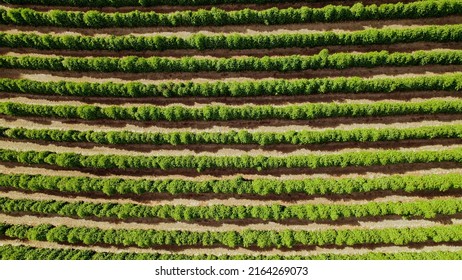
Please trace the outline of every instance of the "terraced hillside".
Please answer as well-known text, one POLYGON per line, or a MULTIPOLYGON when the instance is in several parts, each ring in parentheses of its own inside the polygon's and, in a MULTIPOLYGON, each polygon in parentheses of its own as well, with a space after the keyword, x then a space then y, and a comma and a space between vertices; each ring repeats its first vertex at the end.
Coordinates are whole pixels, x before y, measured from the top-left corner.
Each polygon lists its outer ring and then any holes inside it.
POLYGON ((391 0, 352 1, 190 0, 3 0, 0 11, 0 259, 462 259, 462 100, 459 96, 462 86, 462 0, 391 0))

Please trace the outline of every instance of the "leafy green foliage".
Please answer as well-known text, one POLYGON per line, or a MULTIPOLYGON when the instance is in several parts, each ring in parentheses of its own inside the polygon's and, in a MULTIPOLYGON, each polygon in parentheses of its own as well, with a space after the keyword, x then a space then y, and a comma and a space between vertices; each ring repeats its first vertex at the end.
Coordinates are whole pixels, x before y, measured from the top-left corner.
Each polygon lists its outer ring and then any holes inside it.
POLYGON ((47 105, 6 102, 0 103, 0 114, 11 116, 30 116, 60 118, 83 119, 89 120, 102 119, 146 121, 214 121, 247 120, 281 119, 292 120, 310 120, 323 118, 346 117, 354 118, 363 117, 395 116, 421 114, 453 114, 462 113, 462 100, 456 99, 435 99, 420 101, 389 101, 375 102, 371 104, 359 103, 311 103, 279 106, 265 105, 249 105, 241 106, 219 105, 209 105, 201 107, 169 106, 108 106, 82 105, 47 105))
MULTIPOLYGON (((36 5, 59 6, 95 7, 107 7, 142 6, 149 7, 163 5, 175 5, 190 6, 209 5, 232 4, 255 4, 274 3, 274 0, 1 0, 6 3, 19 5, 24 4, 36 5)), ((287 2, 310 2, 313 0, 303 0, 299 1, 295 0, 285 0, 283 1, 277 1, 282 3, 287 2)))
POLYGON ((81 50, 109 50, 113 51, 132 50, 138 51, 147 50, 188 49, 266 49, 299 47, 304 48, 325 46, 391 44, 419 42, 462 42, 462 25, 437 25, 433 26, 402 28, 369 29, 359 31, 338 33, 333 31, 318 33, 272 34, 249 35, 236 33, 223 35, 206 35, 199 33, 188 37, 166 36, 157 35, 153 36, 135 36, 131 35, 115 36, 58 35, 25 33, 12 33, 0 32, 0 46, 14 48, 30 48, 54 50, 58 49, 81 50))
POLYGON ((457 139, 462 138, 462 125, 447 125, 411 128, 405 128, 355 129, 347 130, 333 129, 318 131, 307 130, 280 132, 250 132, 246 130, 223 132, 159 132, 149 133, 126 131, 88 131, 45 129, 7 128, 0 127, 0 137, 15 139, 36 140, 51 142, 87 142, 99 144, 123 145, 128 144, 175 145, 211 144, 230 145, 236 145, 257 144, 262 146, 282 144, 303 145, 331 143, 393 141, 416 139, 457 139))
POLYGON ((68 168, 82 168, 125 169, 129 168, 142 169, 160 169, 165 170, 178 168, 195 169, 199 172, 208 169, 255 169, 259 171, 265 169, 290 168, 307 168, 314 169, 324 167, 371 166, 411 163, 452 162, 462 163, 462 148, 452 148, 435 151, 414 151, 392 150, 376 151, 346 152, 321 155, 316 154, 308 155, 276 157, 266 156, 134 156, 112 155, 85 155, 74 153, 66 153, 26 151, 19 151, 0 149, 0 161, 7 162, 16 162, 26 164, 45 164, 68 168))
POLYGON ((446 91, 457 91, 462 89, 462 74, 440 74, 431 76, 421 76, 405 78, 372 78, 350 77, 303 79, 288 80, 280 79, 235 82, 231 81, 205 82, 170 82, 155 84, 147 84, 138 82, 116 83, 110 82, 98 83, 63 81, 55 82, 45 82, 23 79, 14 79, 4 78, 0 79, 0 90, 6 92, 51 95, 76 96, 140 97, 191 97, 195 96, 212 97, 224 96, 228 97, 286 95, 304 95, 338 93, 395 93, 409 91, 427 91, 431 90, 446 91))
POLYGON ((273 8, 261 11, 248 9, 233 11, 227 11, 215 8, 209 10, 187 11, 179 11, 172 13, 142 12, 137 11, 122 13, 107 13, 94 10, 85 12, 77 11, 62 11, 54 10, 46 12, 42 12, 26 8, 0 9, 0 22, 4 24, 85 28, 124 27, 176 26, 191 26, 261 24, 269 25, 282 24, 291 24, 311 22, 333 22, 353 20, 421 18, 461 14, 462 4, 459 0, 440 0, 438 1, 418 1, 404 4, 400 3, 360 6, 356 5, 352 6, 328 5, 321 8, 312 8, 308 7, 283 9, 273 8))
POLYGON ((254 194, 258 195, 303 193, 310 195, 349 194, 355 193, 377 191, 399 191, 409 193, 427 191, 434 191, 445 192, 449 190, 458 190, 462 188, 462 174, 417 175, 397 175, 374 178, 356 178, 328 179, 314 178, 299 180, 260 179, 246 180, 241 177, 237 177, 233 179, 194 181, 176 179, 154 180, 135 180, 115 178, 69 177, 20 174, 0 174, 0 186, 6 188, 22 189, 28 191, 55 191, 77 193, 84 192, 92 192, 103 193, 109 196, 116 194, 122 195, 127 194, 161 193, 178 194, 200 194, 204 193, 231 194, 254 194))
POLYGON ((132 73, 155 72, 197 72, 202 71, 225 72, 260 71, 281 71, 279 72, 325 69, 344 69, 354 67, 412 66, 433 65, 462 65, 462 51, 456 50, 417 51, 412 53, 390 53, 386 51, 362 53, 341 53, 329 54, 326 49, 319 54, 311 56, 301 56, 297 55, 277 57, 266 56, 261 58, 257 57, 215 58, 199 58, 193 57, 171 58, 153 57, 147 58, 132 56, 120 58, 98 57, 66 57, 14 56, 0 56, 0 68, 14 68, 40 70, 65 71, 128 72, 132 73))
POLYGON ((316 222, 321 221, 334 221, 349 218, 356 218, 381 217, 393 215, 408 217, 422 217, 427 219, 434 218, 438 215, 454 215, 462 212, 462 201, 458 199, 437 199, 412 202, 372 202, 361 204, 340 205, 336 204, 314 204, 285 206, 281 205, 239 206, 216 205, 208 206, 163 205, 151 206, 132 204, 77 202, 72 202, 49 200, 12 199, 0 197, 0 212, 7 213, 24 213, 56 215, 65 217, 94 218, 113 218, 122 220, 130 218, 157 219, 167 219, 179 221, 204 220, 213 220, 218 221, 229 220, 253 219, 278 221, 289 219, 296 219, 316 222))
POLYGON ((251 247, 256 246, 260 248, 288 248, 287 243, 282 244, 282 235, 290 236, 291 240, 290 244, 297 245, 313 245, 317 246, 336 245, 346 245, 351 246, 359 244, 367 245, 380 244, 403 245, 430 242, 438 243, 457 242, 462 241, 461 225, 408 228, 364 229, 343 230, 301 231, 290 230, 280 231, 249 230, 239 231, 206 231, 202 232, 194 231, 166 231, 113 229, 107 230, 96 228, 43 225, 35 226, 2 224, 6 229, 4 236, 10 238, 28 240, 33 240, 73 244, 83 244, 87 245, 100 244, 122 246, 135 246, 143 248, 165 245, 182 246, 192 246, 196 245, 209 246, 217 245, 227 247, 251 247), (233 241, 229 242, 231 237, 233 241))
POLYGON ((22 245, 18 246, 4 245, 0 247, 0 259, 3 260, 462 260, 462 251, 441 251, 419 252, 383 253, 372 252, 363 254, 355 254, 351 255, 345 254, 320 254, 309 256, 257 255, 228 255, 224 254, 218 255, 196 255, 174 254, 144 253, 121 253, 99 252, 90 250, 38 248, 22 245))

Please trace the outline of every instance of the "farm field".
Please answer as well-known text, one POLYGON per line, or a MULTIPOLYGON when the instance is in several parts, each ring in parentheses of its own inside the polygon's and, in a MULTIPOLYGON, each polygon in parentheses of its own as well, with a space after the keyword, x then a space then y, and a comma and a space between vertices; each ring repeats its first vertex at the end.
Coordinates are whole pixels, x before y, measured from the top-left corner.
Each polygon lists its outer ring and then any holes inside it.
POLYGON ((329 260, 401 259, 462 259, 462 76, 462 0, 271 1, 261 0, 5 0, 0 1, 0 259, 71 259, 75 260, 134 259, 185 260, 189 259, 252 260, 304 259, 329 260))

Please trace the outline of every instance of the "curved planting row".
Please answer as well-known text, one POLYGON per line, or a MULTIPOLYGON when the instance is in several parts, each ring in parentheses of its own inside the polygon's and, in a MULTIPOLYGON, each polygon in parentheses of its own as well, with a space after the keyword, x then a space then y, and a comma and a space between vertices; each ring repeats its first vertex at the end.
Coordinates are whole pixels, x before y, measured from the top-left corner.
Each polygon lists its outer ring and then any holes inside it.
POLYGON ((0 127, 0 137, 15 139, 63 142, 87 142, 101 144, 110 144, 123 145, 127 144, 178 145, 210 144, 233 145, 257 144, 262 146, 283 144, 300 145, 351 142, 364 142, 393 141, 423 139, 462 139, 462 125, 444 125, 412 128, 393 128, 340 130, 336 129, 317 131, 306 130, 302 131, 272 132, 251 132, 244 130, 225 132, 174 132, 160 133, 121 131, 85 131, 50 129, 33 129, 0 127))
POLYGON ((232 82, 234 81, 200 82, 165 82, 157 84, 146 84, 138 82, 116 83, 111 82, 99 83, 63 81, 56 82, 52 81, 36 81, 24 79, 18 79, 0 78, 0 91, 7 92, 50 95, 77 96, 139 97, 192 97, 196 96, 209 97, 216 97, 220 96, 227 97, 274 95, 303 95, 337 93, 393 93, 407 91, 458 91, 462 89, 462 74, 440 74, 439 75, 411 77, 403 78, 396 77, 390 78, 371 78, 351 77, 303 79, 288 80, 280 79, 232 82))
MULTIPOLYGON (((1 2, 17 5, 35 5, 58 6, 96 7, 122 7, 135 6, 152 7, 164 5, 172 6, 176 5, 185 6, 214 5, 231 4, 274 4, 274 0, 2 0, 1 2)), ((284 0, 277 3, 294 3, 301 2, 305 3, 312 2, 319 2, 323 0, 284 0)))
POLYGON ((94 10, 85 12, 55 10, 42 12, 26 8, 16 8, 0 9, 0 24, 7 24, 41 26, 52 26, 81 28, 126 27, 182 26, 212 26, 258 24, 272 25, 283 24, 291 24, 313 22, 337 22, 341 21, 395 19, 437 17, 462 14, 462 3, 457 0, 440 0, 438 1, 419 1, 403 4, 403 3, 375 5, 365 5, 358 3, 352 6, 336 6, 330 5, 320 8, 312 8, 308 7, 283 9, 273 8, 261 11, 248 9, 232 11, 227 11, 215 8, 210 10, 188 11, 179 11, 171 13, 142 12, 138 11, 123 13, 107 13, 94 10))
POLYGON ((3 260, 462 260, 462 251, 442 251, 420 252, 385 253, 373 252, 358 254, 318 254, 310 256, 295 255, 291 256, 275 255, 230 255, 224 254, 216 255, 206 254, 196 255, 174 254, 146 253, 120 253, 100 252, 89 250, 67 249, 38 248, 27 246, 17 246, 5 245, 0 247, 0 259, 3 260))
POLYGON ((66 71, 126 72, 131 73, 158 72, 197 72, 202 71, 225 72, 260 71, 278 71, 282 72, 324 69, 343 69, 355 67, 415 66, 434 65, 462 65, 462 51, 454 50, 419 51, 411 53, 390 53, 386 51, 363 53, 338 53, 330 55, 326 49, 319 54, 312 56, 301 56, 297 55, 285 57, 271 57, 267 56, 262 58, 252 57, 224 58, 198 58, 194 57, 172 58, 153 57, 149 58, 137 57, 112 58, 108 57, 90 57, 84 58, 74 57, 0 56, 0 68, 13 68, 37 70, 66 71))
POLYGON ((25 213, 55 215, 67 217, 92 218, 113 218, 122 220, 132 218, 163 219, 179 221, 210 220, 220 221, 225 220, 234 220, 253 219, 278 221, 290 219, 295 219, 314 222, 321 221, 333 221, 351 218, 356 219, 375 217, 397 216, 408 217, 421 217, 427 219, 434 218, 438 215, 444 215, 448 216, 462 213, 462 199, 438 199, 409 202, 371 202, 363 204, 340 205, 336 204, 314 204, 285 206, 276 204, 256 206, 235 206, 221 205, 201 206, 167 205, 150 206, 125 203, 121 204, 111 203, 70 202, 55 200, 40 201, 27 199, 13 199, 0 197, 0 212, 7 213, 25 213))
POLYGON ((275 106, 267 105, 252 105, 240 106, 218 105, 209 105, 201 107, 169 106, 165 107, 157 106, 135 106, 131 107, 123 106, 66 105, 45 105, 8 102, 0 103, 0 114, 11 116, 29 116, 93 120, 102 119, 144 121, 215 121, 248 120, 280 119, 295 120, 310 120, 323 118, 346 117, 370 117, 424 114, 457 114, 462 113, 462 100, 456 99, 429 99, 431 100, 406 102, 398 101, 389 101, 370 103, 310 103, 298 105, 275 106))
POLYGON ((334 178, 330 179, 314 178, 299 180, 258 179, 246 180, 241 177, 231 179, 196 181, 177 179, 150 180, 142 179, 75 177, 37 175, 19 174, 0 174, 0 188, 5 188, 29 191, 53 191, 77 193, 103 193, 109 196, 116 195, 153 193, 184 194, 204 194, 208 193, 225 194, 254 194, 263 196, 273 194, 281 195, 301 193, 311 195, 338 195, 379 191, 394 191, 410 193, 421 192, 432 192, 437 191, 443 193, 450 190, 462 190, 462 174, 414 175, 395 175, 372 178, 334 178))
POLYGON ((26 33, 14 33, 0 32, 0 45, 4 47, 17 48, 31 48, 51 50, 67 49, 72 50, 110 50, 114 51, 133 50, 137 51, 154 50, 195 49, 199 50, 216 49, 265 49, 280 48, 334 46, 412 43, 417 42, 462 42, 462 25, 445 25, 443 26, 432 26, 401 28, 370 29, 351 32, 332 32, 288 34, 261 34, 253 35, 237 34, 205 35, 201 33, 197 33, 189 37, 165 36, 158 35, 152 36, 135 36, 131 35, 115 36, 58 35, 26 33))
POLYGON ((177 168, 195 169, 199 172, 208 169, 255 169, 259 171, 265 169, 290 168, 306 168, 313 169, 325 167, 370 166, 399 164, 422 163, 449 162, 462 163, 462 147, 442 150, 432 151, 413 151, 391 150, 348 152, 321 155, 317 154, 297 156, 271 157, 265 156, 226 156, 222 157, 216 156, 144 156, 102 155, 85 155, 74 153, 57 153, 49 151, 38 152, 34 151, 17 151, 0 149, 0 161, 7 162, 14 162, 26 164, 41 164, 52 165, 69 168, 101 168, 106 169, 110 168, 125 169, 129 168, 140 169, 152 168, 165 170, 177 168))
POLYGON ((141 248, 159 246, 223 246, 231 248, 237 247, 280 248, 291 248, 298 245, 310 245, 319 246, 336 245, 340 246, 367 245, 403 245, 430 242, 438 243, 457 242, 462 241, 462 225, 409 228, 365 229, 308 231, 296 231, 292 230, 276 231, 261 231, 253 230, 216 232, 210 231, 203 232, 191 231, 168 231, 115 229, 107 230, 96 228, 57 226, 46 224, 35 226, 22 225, 0 224, 0 236, 17 239, 43 241, 72 244, 83 244, 87 245, 100 244, 123 246, 136 246, 141 248))

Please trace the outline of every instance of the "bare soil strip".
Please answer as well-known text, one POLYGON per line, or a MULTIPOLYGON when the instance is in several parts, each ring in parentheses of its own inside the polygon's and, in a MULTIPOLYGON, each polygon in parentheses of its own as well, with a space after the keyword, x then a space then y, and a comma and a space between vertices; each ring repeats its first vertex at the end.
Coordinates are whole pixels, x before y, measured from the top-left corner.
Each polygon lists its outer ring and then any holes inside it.
POLYGON ((184 38, 188 37, 194 34, 201 33, 207 35, 212 35, 236 33, 249 35, 262 34, 303 34, 316 33, 328 31, 343 32, 362 30, 373 28, 414 28, 432 25, 443 25, 460 24, 462 21, 462 16, 458 15, 443 17, 425 18, 423 23, 421 19, 372 20, 339 22, 327 23, 304 23, 300 24, 268 25, 255 24, 245 25, 209 26, 189 26, 167 27, 109 28, 80 28, 37 26, 0 25, 0 32, 4 32, 12 34, 22 32, 38 34, 73 35, 99 36, 120 35, 147 36, 159 35, 166 36, 176 36, 184 38))
MULTIPOLYGON (((228 156, 257 156, 262 155, 274 157, 278 157, 304 155, 308 156, 311 155, 328 155, 339 154, 349 152, 374 151, 378 152, 384 149, 379 149, 359 147, 347 147, 344 149, 335 149, 323 151, 300 148, 292 151, 268 150, 264 150, 260 148, 249 150, 234 149, 222 144, 222 148, 211 152, 207 151, 199 152, 189 149, 187 144, 180 149, 165 149, 167 150, 158 149, 150 151, 141 151, 125 149, 121 149, 117 146, 109 147, 96 145, 91 147, 82 147, 67 145, 59 145, 53 142, 34 143, 26 141, 9 141, 9 139, 0 139, 0 146, 4 149, 9 149, 19 151, 51 151, 59 153, 76 153, 84 155, 112 155, 143 156, 209 156, 213 157, 228 156)), ((462 140, 457 141, 453 141, 454 143, 435 144, 432 140, 428 140, 423 146, 417 147, 400 146, 394 147, 396 150, 405 151, 442 151, 452 149, 462 148, 462 140)))
MULTIPOLYGON (((365 174, 369 173, 398 174, 414 171, 416 172, 428 169, 435 168, 451 169, 460 168, 460 164, 455 162, 438 162, 434 163, 393 164, 382 166, 371 166, 367 167, 361 166, 337 167, 326 167, 313 169, 307 168, 287 168, 267 169, 260 171, 253 169, 207 169, 200 172, 194 169, 190 169, 180 168, 164 170, 158 169, 115 169, 76 168, 70 169, 53 165, 39 164, 33 164, 36 167, 49 169, 49 174, 53 174, 55 170, 75 170, 100 176, 108 176, 112 175, 123 176, 158 176, 181 175, 187 177, 194 177, 206 175, 221 177, 235 175, 233 176, 264 175, 271 175, 277 177, 284 175, 302 175, 329 174, 333 176, 338 176, 352 173, 365 174)), ((9 166, 31 166, 26 164, 11 163, 9 166)))
MULTIPOLYGON (((88 104, 77 99, 73 100, 68 100, 52 99, 47 96, 42 99, 40 94, 32 98, 29 98, 20 94, 12 95, 0 93, 0 102, 10 102, 33 105, 52 106, 64 105, 79 106, 88 104)), ((415 98, 411 97, 403 100, 398 100, 391 98, 382 99, 379 101, 388 102, 392 102, 394 101, 398 103, 413 102, 420 102, 428 100, 443 101, 457 101, 461 95, 456 91, 446 94, 438 95, 436 91, 430 98, 421 98, 417 93, 415 98)), ((371 104, 377 101, 375 98, 369 99, 369 95, 373 97, 375 93, 364 94, 358 96, 354 93, 350 93, 353 99, 346 98, 342 100, 328 100, 327 103, 345 104, 371 104), (363 97, 363 99, 357 98, 359 97, 363 97)), ((210 105, 215 106, 225 106, 225 103, 208 101, 210 102, 200 103, 195 102, 194 104, 172 103, 172 102, 160 107, 179 106, 189 109, 196 108, 202 108, 210 105)), ((316 100, 308 100, 313 102, 303 102, 304 96, 301 96, 302 102, 294 98, 293 102, 282 104, 274 104, 271 102, 268 103, 275 107, 283 107, 287 105, 299 105, 301 106, 316 103, 325 103, 327 102, 316 102, 316 100)), ((146 103, 137 102, 137 98, 133 98, 134 101, 116 105, 119 107, 125 108, 145 106, 146 103)), ((258 104, 250 103, 238 104, 229 104, 228 107, 238 108, 249 105, 253 106, 258 104)), ((112 106, 114 104, 98 103, 92 103, 96 106, 104 108, 112 106)), ((310 96, 329 96, 329 93, 325 94, 315 94, 310 96)), ((400 95, 399 91, 398 93, 390 93, 390 98, 394 95, 400 95)), ((186 99, 192 99, 196 97, 183 97, 186 99)), ((171 123, 176 123, 179 121, 168 121, 171 123)), ((421 76, 431 76, 434 74, 429 74, 421 76)), ((201 99, 207 101, 207 96, 201 99)), ((266 97, 271 100, 271 95, 266 97)), ((254 99, 260 97, 255 95, 254 99)), ((215 99, 218 101, 221 99, 217 98, 215 99)), ((399 76, 391 76, 390 78, 399 76)), ((237 99, 241 97, 233 97, 237 99)), ((198 120, 194 122, 202 122, 198 120)), ((216 122, 214 121, 206 121, 209 122, 216 122)))
POLYGON ((245 153, 250 155, 264 153, 270 155, 285 155, 302 153, 306 153, 312 151, 324 152, 379 149, 397 150, 405 147, 417 149, 432 145, 433 146, 448 146, 460 144, 462 140, 457 138, 445 139, 419 139, 392 141, 362 142, 334 142, 319 144, 293 145, 291 144, 278 144, 262 146, 258 144, 201 144, 173 145, 165 144, 161 145, 149 144, 123 144, 103 145, 87 142, 60 142, 36 140, 0 138, 0 140, 8 147, 15 146, 15 143, 31 143, 52 148, 56 147, 77 148, 81 151, 88 151, 91 153, 99 151, 105 152, 112 151, 123 154, 126 152, 130 155, 134 153, 150 154, 159 153, 161 154, 166 153, 170 155, 199 154, 209 154, 214 155, 225 154, 241 154, 245 153))
POLYGON ((443 223, 449 223, 455 225, 462 225, 462 219, 450 218, 441 222, 429 220, 405 220, 398 217, 390 220, 374 221, 354 221, 350 224, 339 225, 337 222, 330 224, 319 224, 307 222, 300 225, 287 225, 271 222, 241 226, 233 224, 219 224, 215 226, 200 225, 196 224, 179 222, 173 223, 141 224, 137 223, 117 222, 108 222, 94 221, 86 219, 79 219, 63 217, 39 217, 31 215, 26 215, 22 216, 16 215, 12 216, 3 214, 0 214, 0 221, 11 224, 25 224, 33 226, 37 226, 41 224, 51 224, 55 226, 65 225, 71 227, 95 227, 103 229, 131 229, 174 230, 186 230, 203 232, 204 231, 229 231, 233 230, 240 231, 245 229, 260 230, 273 230, 276 228, 281 231, 286 229, 311 231, 333 229, 341 230, 348 229, 356 229, 360 228, 367 229, 400 228, 430 227, 440 225, 443 223))
MULTIPOLYGON (((28 56, 33 56, 45 58, 68 57, 82 57, 81 55, 77 56, 78 55, 60 55, 53 53, 34 53, 34 50, 32 49, 31 53, 27 53, 20 49, 16 53, 15 49, 11 49, 6 47, 4 48, 0 47, 0 55, 19 57, 28 56)), ((200 58, 207 59, 212 59, 217 57, 209 55, 185 55, 188 57, 202 59, 200 58)), ((451 51, 451 48, 447 48, 442 45, 440 48, 435 48, 426 51, 451 51)), ((89 58, 102 57, 98 55, 93 54, 91 55, 85 56, 85 58, 89 58)), ((414 53, 422 50, 415 50, 413 51, 405 50, 401 53, 414 53)), ((108 57, 113 58, 120 57, 117 55, 103 55, 103 57, 108 57)), ((253 57, 246 55, 237 55, 232 58, 249 57, 253 57)), ((174 59, 176 56, 160 56, 164 58, 174 59)), ((353 51, 350 53, 358 54, 366 52, 353 51)), ((284 55, 279 55, 277 54, 270 57, 284 57, 284 55)), ((102 52, 97 50, 92 53, 97 53, 102 52)), ((449 41, 448 44, 452 44, 449 41)))
POLYGON ((192 106, 199 104, 209 104, 246 105, 250 104, 261 105, 285 105, 299 103, 332 102, 345 102, 355 100, 384 101, 382 100, 406 101, 414 99, 446 98, 450 97, 457 98, 461 96, 461 93, 457 91, 410 91, 408 92, 380 93, 337 93, 289 96, 258 96, 258 98, 252 97, 195 97, 191 98, 179 97, 102 97, 46 95, 19 93, 14 93, 0 92, 0 99, 19 100, 29 100, 30 103, 34 100, 44 100, 54 102, 69 104, 90 104, 94 105, 98 104, 123 106, 129 104, 132 106, 137 104, 165 106, 173 104, 192 106))
POLYGON ((2 187, 0 190, 0 196, 16 199, 52 200, 72 202, 113 203, 128 203, 153 206, 160 205, 175 205, 198 206, 221 205, 233 206, 246 205, 266 205, 279 204, 288 206, 293 205, 318 204, 330 204, 351 205, 364 204, 370 202, 409 202, 436 199, 462 198, 462 192, 458 190, 444 192, 432 191, 409 193, 401 191, 376 191, 364 193, 357 193, 346 195, 310 195, 299 193, 277 195, 273 194, 264 196, 245 194, 217 194, 213 193, 195 194, 177 194, 173 195, 165 193, 147 193, 140 195, 132 194, 107 196, 105 194, 93 192, 70 193, 55 191, 42 191, 38 192, 26 191, 2 187))
POLYGON ((351 247, 337 248, 315 247, 310 250, 287 250, 273 249, 262 251, 258 251, 246 248, 189 248, 172 252, 171 250, 161 249, 145 248, 127 247, 123 248, 112 246, 96 246, 98 245, 87 246, 76 244, 69 245, 39 241, 32 241, 10 240, 0 240, 0 245, 27 246, 32 246, 36 248, 67 249, 90 250, 103 253, 105 252, 114 253, 149 253, 172 254, 176 253, 180 254, 193 255, 209 254, 216 255, 250 255, 254 256, 261 255, 269 256, 273 255, 290 256, 309 256, 323 254, 364 254, 372 252, 381 253, 421 252, 428 252, 443 251, 454 252, 462 250, 462 246, 455 244, 431 244, 415 246, 377 246, 373 248, 353 248, 351 247))
POLYGON ((41 50, 30 48, 14 48, 0 47, 0 54, 5 54, 13 52, 17 53, 28 54, 58 55, 83 57, 100 56, 115 57, 132 56, 149 57, 153 56, 170 57, 196 56, 225 57, 252 56, 258 57, 269 56, 300 55, 310 55, 317 54, 324 49, 328 49, 330 53, 349 52, 369 52, 386 50, 392 52, 411 52, 419 50, 448 49, 453 49, 458 50, 462 49, 462 43, 456 42, 439 43, 431 42, 418 42, 414 43, 396 44, 386 45, 382 44, 361 46, 362 45, 344 46, 325 46, 310 48, 286 48, 264 49, 225 50, 221 49, 213 50, 176 50, 154 51, 114 51, 98 50, 94 51, 80 50, 41 50))
MULTIPOLYGON (((210 10, 212 8, 216 8, 228 11, 235 11, 244 9, 261 10, 269 9, 275 7, 280 9, 291 8, 299 8, 305 6, 315 8, 320 8, 329 5, 334 5, 351 6, 358 2, 356 0, 334 1, 321 1, 323 0, 313 2, 293 1, 259 4, 229 4, 207 5, 188 6, 168 5, 162 5, 150 7, 138 6, 114 7, 82 7, 60 6, 49 6, 25 4, 21 5, 13 5, 2 3, 2 7, 13 8, 30 8, 39 11, 59 10, 68 11, 86 11, 95 10, 108 13, 113 13, 118 12, 122 13, 134 11, 138 11, 147 12, 152 11, 160 13, 169 13, 179 11, 196 11, 200 9, 210 10)), ((364 1, 364 5, 377 4, 375 5, 403 2, 402 3, 414 2, 416 0, 370 0, 364 1)))
MULTIPOLYGON (((69 122, 65 120, 48 120, 36 118, 20 118, 4 116, 0 116, 0 126, 10 128, 21 127, 31 129, 58 129, 62 130, 95 131, 118 131, 147 132, 158 132, 162 133, 179 132, 227 132, 240 129, 245 129, 245 124, 241 127, 234 126, 232 127, 225 125, 219 126, 215 125, 211 125, 202 129, 191 128, 187 127, 183 128, 177 128, 159 127, 154 124, 152 126, 144 125, 129 124, 117 126, 108 125, 103 122, 94 123, 88 122, 69 122)), ((354 129, 381 128, 413 128, 433 126, 456 125, 462 125, 462 119, 456 117, 452 119, 430 120, 411 120, 407 122, 401 122, 398 118, 395 122, 391 122, 382 123, 378 122, 370 123, 369 122, 346 124, 332 122, 331 127, 320 127, 311 125, 289 125, 285 126, 279 125, 274 126, 271 124, 258 126, 252 129, 248 129, 249 132, 279 132, 308 130, 317 131, 323 131, 333 129, 350 130, 354 129)))
POLYGON ((101 72, 50 71, 44 70, 9 69, 0 75, 1 77, 18 79, 20 78, 41 81, 60 81, 64 80, 78 82, 131 82, 135 81, 147 84, 155 84, 167 82, 189 82, 187 81, 200 82, 235 81, 266 79, 287 79, 339 77, 350 77, 354 76, 365 77, 373 77, 379 75, 393 76, 400 75, 420 75, 448 73, 462 71, 462 65, 427 65, 423 66, 413 66, 403 67, 387 66, 370 68, 364 67, 355 67, 344 69, 325 69, 294 71, 285 72, 275 71, 257 71, 223 72, 206 71, 199 72, 145 73, 101 72))
MULTIPOLYGON (((126 176, 119 176, 107 175, 97 176, 91 173, 74 170, 48 170, 50 169, 34 166, 21 166, 9 163, 0 163, 0 173, 5 174, 24 174, 37 175, 60 176, 68 176, 72 177, 77 176, 82 176, 96 178, 116 178, 140 180, 141 179, 152 180, 179 179, 195 181, 230 179, 236 178, 234 175, 219 176, 203 175, 193 177, 189 177, 181 175, 156 175, 134 176, 124 175, 126 176)), ((357 178, 361 177, 368 178, 376 178, 386 176, 389 174, 377 172, 366 172, 362 174, 356 173, 343 174, 339 176, 319 173, 308 176, 303 174, 287 175, 282 175, 278 177, 267 175, 252 175, 242 176, 246 179, 252 179, 297 180, 301 180, 309 178, 324 178, 328 179, 347 178, 357 178)), ((400 173, 403 175, 418 175, 441 174, 447 174, 462 173, 462 168, 442 169, 444 168, 429 168, 431 169, 405 172, 400 173)), ((158 198, 161 194, 155 194, 152 196, 158 198)), ((91 197, 100 196, 103 194, 95 194, 91 197)), ((182 196, 180 195, 176 195, 177 198, 182 196)), ((201 195, 196 195, 197 197, 201 197, 201 195)), ((292 198, 294 196, 288 196, 292 198)))
MULTIPOLYGON (((251 175, 270 175, 274 176, 291 175, 300 175, 329 174, 333 176, 338 176, 353 173, 366 174, 371 172, 389 174, 402 174, 406 172, 425 170, 431 168, 441 168, 448 169, 459 168, 461 164, 454 162, 439 162, 435 163, 428 163, 396 164, 381 166, 381 165, 365 167, 361 166, 339 167, 326 167, 313 169, 305 168, 284 168, 270 169, 259 171, 255 169, 207 169, 199 173, 197 170, 180 168, 164 170, 158 169, 105 169, 83 168, 76 168, 72 169, 100 176, 119 175, 135 176, 158 175, 164 176, 175 175, 182 175, 188 177, 194 177, 206 175, 215 176, 223 176, 240 175, 244 176, 251 175)), ((36 167, 45 168, 49 169, 52 173, 56 170, 71 170, 53 165, 45 165, 37 164, 36 167)), ((22 165, 14 163, 15 166, 22 165)))
POLYGON ((122 121, 110 120, 95 120, 91 121, 78 119, 66 119, 35 117, 20 117, 2 116, 3 120, 10 123, 25 120, 46 127, 58 121, 66 125, 86 125, 106 127, 124 129, 131 127, 150 128, 156 127, 160 129, 154 131, 161 131, 161 128, 167 128, 173 131, 182 131, 178 128, 182 128, 186 131, 205 129, 215 129, 215 127, 226 127, 236 129, 252 129, 264 127, 272 127, 270 131, 284 131, 289 127, 302 127, 306 129, 315 128, 337 128, 341 125, 346 126, 356 125, 363 124, 391 124, 413 122, 433 121, 446 122, 462 120, 462 114, 427 114, 423 115, 389 116, 383 117, 346 117, 330 118, 311 120, 280 120, 270 119, 266 120, 208 121, 182 121, 174 122, 162 121, 152 122, 130 121, 126 120, 122 121))

